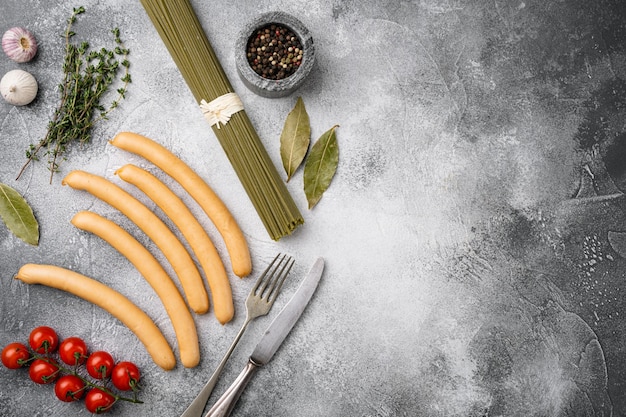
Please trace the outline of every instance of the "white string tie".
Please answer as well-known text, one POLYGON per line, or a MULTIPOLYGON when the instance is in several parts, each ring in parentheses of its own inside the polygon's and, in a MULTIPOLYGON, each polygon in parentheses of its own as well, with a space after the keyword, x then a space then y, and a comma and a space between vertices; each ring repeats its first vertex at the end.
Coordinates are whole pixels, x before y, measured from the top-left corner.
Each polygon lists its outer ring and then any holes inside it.
POLYGON ((200 107, 205 117, 211 126, 217 125, 217 128, 220 129, 220 124, 225 125, 230 119, 233 114, 239 111, 243 110, 243 103, 235 92, 230 92, 218 97, 210 102, 207 103, 204 99, 201 100, 200 107))

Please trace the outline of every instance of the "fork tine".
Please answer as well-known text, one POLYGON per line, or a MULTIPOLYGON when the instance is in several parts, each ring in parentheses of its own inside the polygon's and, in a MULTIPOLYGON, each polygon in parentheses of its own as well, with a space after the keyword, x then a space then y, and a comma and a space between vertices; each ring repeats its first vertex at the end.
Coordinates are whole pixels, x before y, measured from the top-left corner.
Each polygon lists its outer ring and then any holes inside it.
POLYGON ((251 291, 252 293, 256 293, 262 283, 265 283, 264 287, 263 287, 259 293, 263 292, 267 284, 265 280, 265 278, 267 274, 274 265, 276 261, 281 254, 279 253, 266 268, 261 275, 257 280, 254 286, 251 291))
POLYGON ((275 276, 276 272, 284 260, 287 255, 283 254, 277 262, 276 261, 281 254, 279 254, 272 262, 268 268, 272 270, 267 280, 265 278, 263 284, 257 294, 257 295, 262 298, 269 284, 271 283, 275 276))
POLYGON ((281 270, 277 279, 272 282, 272 285, 267 294, 268 303, 273 303, 277 297, 280 291, 285 280, 289 273, 291 268, 295 262, 292 257, 289 257, 281 270))
POLYGON ((277 281, 281 276, 286 266, 291 258, 291 257, 284 255, 276 266, 270 279, 266 283, 264 287, 265 297, 269 297, 269 296, 277 281), (282 268, 279 270, 282 264, 282 268))

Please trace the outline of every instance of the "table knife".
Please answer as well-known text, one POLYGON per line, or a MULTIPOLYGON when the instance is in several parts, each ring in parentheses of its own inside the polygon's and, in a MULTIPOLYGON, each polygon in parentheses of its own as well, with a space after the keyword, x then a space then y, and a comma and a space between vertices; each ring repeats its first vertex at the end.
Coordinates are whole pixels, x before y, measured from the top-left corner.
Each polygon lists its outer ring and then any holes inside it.
POLYGON ((267 329, 256 346, 245 367, 232 384, 216 402, 204 417, 225 417, 229 416, 244 389, 256 370, 270 361, 301 315, 316 289, 321 278, 324 267, 324 262, 323 258, 318 258, 290 301, 286 304, 267 329))

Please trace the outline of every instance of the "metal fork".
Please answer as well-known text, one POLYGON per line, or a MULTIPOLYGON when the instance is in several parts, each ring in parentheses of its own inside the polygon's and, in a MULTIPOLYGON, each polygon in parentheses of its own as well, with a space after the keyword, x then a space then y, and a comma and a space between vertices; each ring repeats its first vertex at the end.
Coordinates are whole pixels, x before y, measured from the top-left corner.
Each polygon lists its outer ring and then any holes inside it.
POLYGON ((294 262, 293 257, 283 254, 278 254, 258 279, 251 291, 246 300, 246 318, 243 324, 231 345, 211 377, 194 400, 180 417, 201 417, 211 393, 226 363, 244 332, 251 321, 256 318, 268 314, 294 262))

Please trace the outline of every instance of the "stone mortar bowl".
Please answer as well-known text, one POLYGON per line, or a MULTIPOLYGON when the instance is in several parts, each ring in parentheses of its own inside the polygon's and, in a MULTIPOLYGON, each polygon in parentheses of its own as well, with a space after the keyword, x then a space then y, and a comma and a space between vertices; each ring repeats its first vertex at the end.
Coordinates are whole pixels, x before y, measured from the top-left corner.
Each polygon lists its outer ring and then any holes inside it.
POLYGON ((238 73, 245 85, 253 92, 263 97, 274 98, 287 96, 300 87, 312 69, 315 57, 315 50, 312 36, 308 29, 296 18, 286 13, 276 11, 263 14, 254 19, 245 26, 238 36, 235 47, 235 60, 238 73), (283 26, 291 30, 299 39, 302 46, 303 54, 302 64, 292 75, 280 80, 272 80, 261 77, 251 67, 247 59, 247 45, 250 37, 258 29, 269 24, 275 24, 283 26))

